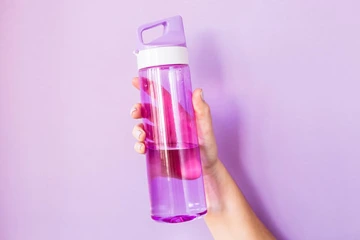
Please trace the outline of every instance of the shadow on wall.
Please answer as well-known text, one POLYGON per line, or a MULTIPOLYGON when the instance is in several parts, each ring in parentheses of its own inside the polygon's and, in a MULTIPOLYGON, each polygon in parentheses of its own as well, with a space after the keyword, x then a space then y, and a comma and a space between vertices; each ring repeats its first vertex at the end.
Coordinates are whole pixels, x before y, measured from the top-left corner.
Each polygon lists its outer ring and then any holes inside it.
MULTIPOLYGON (((279 240, 286 239, 283 235, 280 226, 276 226, 264 205, 263 200, 259 194, 259 190, 255 188, 251 178, 250 172, 247 171, 246 164, 247 160, 242 158, 246 139, 245 129, 242 128, 246 116, 241 115, 246 113, 238 104, 238 98, 234 97, 226 89, 226 80, 224 74, 225 68, 225 64, 222 58, 222 48, 218 43, 216 35, 209 32, 204 32, 199 35, 195 43, 196 53, 191 64, 195 76, 197 77, 196 82, 203 87, 205 99, 211 107, 216 138, 219 150, 219 156, 222 161, 246 197, 252 207, 258 216, 263 222, 279 240)), ((246 76, 236 76, 236 80, 242 82, 246 82, 246 76)), ((237 70, 232 70, 232 72, 242 72, 237 70)), ((260 161, 262 159, 251 159, 260 161)), ((257 171, 262 171, 262 169, 257 169, 257 171)), ((238 66, 240 68, 245 66, 238 66)))

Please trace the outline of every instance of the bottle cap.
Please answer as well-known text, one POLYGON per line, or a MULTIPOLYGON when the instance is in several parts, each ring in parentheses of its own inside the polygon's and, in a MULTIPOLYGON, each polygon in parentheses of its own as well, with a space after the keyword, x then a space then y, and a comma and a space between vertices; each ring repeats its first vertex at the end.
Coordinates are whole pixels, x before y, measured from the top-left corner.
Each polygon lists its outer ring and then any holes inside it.
POLYGON ((175 16, 173 17, 154 22, 142 25, 138 29, 138 37, 137 50, 134 51, 137 57, 138 69, 164 65, 181 64, 188 64, 188 53, 187 49, 182 17, 180 16, 175 16), (144 32, 153 28, 160 27, 158 26, 163 26, 163 34, 159 37, 155 39, 148 43, 144 43, 143 34, 144 32))

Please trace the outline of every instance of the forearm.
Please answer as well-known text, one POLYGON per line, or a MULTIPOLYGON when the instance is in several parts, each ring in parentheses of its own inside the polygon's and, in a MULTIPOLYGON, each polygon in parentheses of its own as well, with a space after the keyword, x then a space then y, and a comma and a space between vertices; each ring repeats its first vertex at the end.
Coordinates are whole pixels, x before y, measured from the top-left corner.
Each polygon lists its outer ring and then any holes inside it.
POLYGON ((260 240, 275 239, 257 217, 249 205, 244 196, 224 166, 219 160, 212 169, 205 172, 204 177, 208 207, 208 213, 205 218, 205 220, 212 234, 216 240, 231 240, 235 239, 254 240, 260 240))

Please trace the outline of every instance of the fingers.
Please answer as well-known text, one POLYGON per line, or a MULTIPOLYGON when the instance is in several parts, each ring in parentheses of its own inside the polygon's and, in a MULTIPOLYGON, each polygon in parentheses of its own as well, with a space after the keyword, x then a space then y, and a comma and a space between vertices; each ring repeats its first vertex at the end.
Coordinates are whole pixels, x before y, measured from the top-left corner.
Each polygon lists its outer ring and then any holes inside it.
POLYGON ((145 146, 144 142, 146 137, 146 134, 143 128, 143 124, 137 124, 133 129, 132 133, 134 137, 134 138, 139 142, 135 143, 134 148, 135 151, 141 154, 144 154, 146 149, 145 150, 145 146))
MULTIPOLYGON (((133 135, 138 142, 136 144, 135 142, 134 149, 135 151, 141 154, 144 154, 146 149, 145 148, 145 144, 143 143, 145 140, 146 135, 144 130, 143 128, 143 124, 139 124, 135 126, 132 132, 133 135)), ((137 119, 142 118, 141 109, 141 105, 139 102, 132 107, 130 114, 134 119, 137 119)), ((140 82, 138 77, 136 77, 132 79, 132 84, 135 88, 140 89, 140 82)))
POLYGON ((140 89, 140 82, 138 77, 134 77, 132 80, 132 84, 135 88, 140 89))
POLYGON ((138 103, 134 105, 131 109, 130 113, 131 117, 134 117, 132 118, 136 119, 142 118, 141 110, 141 106, 142 107, 140 103, 138 103))

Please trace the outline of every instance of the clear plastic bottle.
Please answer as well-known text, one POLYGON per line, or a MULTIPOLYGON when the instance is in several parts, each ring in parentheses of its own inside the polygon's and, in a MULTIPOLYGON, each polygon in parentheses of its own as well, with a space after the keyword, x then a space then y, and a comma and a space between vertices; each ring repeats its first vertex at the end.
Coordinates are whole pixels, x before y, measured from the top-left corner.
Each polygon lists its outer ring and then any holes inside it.
POLYGON ((197 218, 207 213, 200 155, 194 111, 192 103, 192 90, 186 43, 182 19, 179 15, 174 17, 141 26, 138 30, 139 45, 136 51, 139 71, 143 121, 146 134, 146 155, 152 218, 157 221, 173 223, 189 221, 197 218), (151 42, 145 44, 143 40, 143 32, 163 24, 164 30, 163 35, 151 42))

